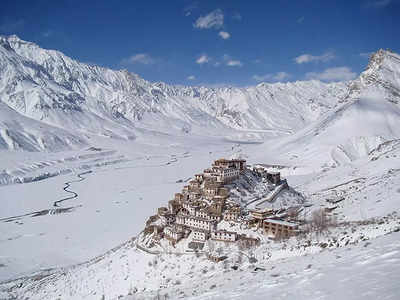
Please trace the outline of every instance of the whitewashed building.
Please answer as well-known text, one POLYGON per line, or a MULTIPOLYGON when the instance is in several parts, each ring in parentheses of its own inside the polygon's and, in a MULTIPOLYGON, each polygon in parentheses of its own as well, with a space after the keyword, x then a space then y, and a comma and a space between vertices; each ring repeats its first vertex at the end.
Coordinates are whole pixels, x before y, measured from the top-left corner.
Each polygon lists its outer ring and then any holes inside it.
POLYGON ((233 208, 225 211, 223 216, 225 221, 237 221, 239 217, 240 213, 240 209, 233 208))
POLYGON ((164 215, 160 215, 161 224, 165 226, 168 225, 169 225, 175 222, 175 215, 173 214, 162 214, 164 215))
POLYGON ((195 179, 200 182, 202 182, 204 179, 204 175, 202 174, 195 174, 195 179))
POLYGON ((199 206, 198 204, 190 202, 184 202, 182 206, 185 209, 189 212, 189 214, 194 216, 195 215, 197 210, 199 206))
POLYGON ((216 240, 232 242, 236 241, 237 237, 237 233, 224 230, 217 230, 219 231, 215 231, 211 232, 211 239, 216 240))
POLYGON ((196 217, 205 219, 209 219, 209 217, 208 212, 204 209, 198 209, 200 210, 196 210, 195 215, 196 217))
POLYGON ((205 241, 210 237, 209 232, 202 230, 193 230, 192 233, 193 240, 200 241, 204 242, 205 241))
POLYGON ((217 180, 218 182, 229 183, 238 178, 239 178, 240 172, 241 171, 235 168, 226 168, 218 167, 220 168, 215 168, 215 172, 217 177, 217 180))
POLYGON ((216 226, 216 222, 212 220, 209 220, 188 215, 178 214, 176 218, 176 222, 177 224, 187 226, 192 228, 205 230, 210 231, 215 230, 216 226))
POLYGON ((164 228, 164 234, 166 238, 175 242, 179 242, 178 241, 183 238, 184 232, 180 230, 176 227, 172 227, 168 226, 164 228))

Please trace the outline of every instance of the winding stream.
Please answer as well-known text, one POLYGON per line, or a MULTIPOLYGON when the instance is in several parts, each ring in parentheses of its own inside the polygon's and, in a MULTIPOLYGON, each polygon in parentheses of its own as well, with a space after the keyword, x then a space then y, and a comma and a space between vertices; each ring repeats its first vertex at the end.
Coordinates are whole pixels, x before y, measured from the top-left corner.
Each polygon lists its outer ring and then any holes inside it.
POLYGON ((60 207, 60 204, 65 201, 77 198, 79 194, 69 189, 72 183, 82 182, 86 178, 82 176, 84 175, 92 173, 91 170, 77 174, 78 180, 74 180, 63 183, 65 185, 63 189, 66 192, 72 195, 53 202, 53 208, 37 211, 32 212, 21 215, 3 218, 0 219, 0 222, 12 222, 27 217, 34 217, 48 215, 54 215, 64 213, 71 212, 77 208, 83 206, 81 205, 74 206, 68 207, 60 207))
POLYGON ((59 207, 59 204, 65 201, 73 199, 78 197, 78 194, 75 192, 69 189, 72 183, 75 183, 83 181, 86 178, 81 176, 84 175, 92 173, 92 171, 88 171, 77 174, 78 180, 74 180, 72 181, 66 182, 64 187, 63 190, 68 193, 72 194, 71 196, 55 201, 53 204, 54 207, 59 207))

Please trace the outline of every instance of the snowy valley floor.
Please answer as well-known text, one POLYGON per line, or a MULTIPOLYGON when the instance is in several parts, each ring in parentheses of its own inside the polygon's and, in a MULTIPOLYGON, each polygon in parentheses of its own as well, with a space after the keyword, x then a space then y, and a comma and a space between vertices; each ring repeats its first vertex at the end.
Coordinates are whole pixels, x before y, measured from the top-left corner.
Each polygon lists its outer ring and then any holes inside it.
POLYGON ((0 281, 21 276, 42 269, 79 263, 97 256, 135 236, 141 231, 147 218, 154 213, 158 207, 166 203, 177 191, 181 190, 187 179, 210 164, 216 158, 229 156, 240 150, 233 144, 210 139, 180 140, 176 138, 172 141, 168 137, 149 142, 118 144, 101 141, 101 150, 84 150, 73 152, 48 153, 2 152, 0 156, 0 165, 5 168, 0 174, 0 198, 2 206, 0 210, 0 281), (42 180, 25 183, 11 184, 16 180, 32 181, 32 178, 41 178, 42 180), (77 194, 77 198, 72 198, 73 194, 64 190, 66 182, 70 182, 68 190, 77 194), (58 204, 54 207, 55 201, 70 198, 58 204), (82 173, 83 181, 77 176, 82 173))
POLYGON ((393 213, 400 209, 400 165, 398 148, 375 159, 366 157, 351 163, 333 166, 313 164, 311 159, 280 155, 271 151, 263 144, 239 144, 213 139, 170 140, 166 137, 145 141, 114 145, 101 142, 99 148, 67 153, 3 153, 0 157, 4 170, 1 174, 0 198, 2 202, 0 213, 0 282, 0 299, 102 299, 116 299, 119 295, 129 299, 146 299, 167 294, 170 298, 189 297, 196 299, 265 299, 290 299, 296 297, 300 299, 395 299, 399 298, 400 266, 399 216, 393 213), (334 196, 345 196, 334 212, 340 222, 358 222, 377 218, 374 222, 362 226, 350 225, 355 230, 341 228, 333 230, 331 236, 318 238, 304 250, 300 250, 302 243, 296 240, 287 243, 287 249, 282 249, 283 244, 269 243, 257 250, 258 263, 254 265, 246 262, 237 270, 232 270, 233 259, 228 267, 221 263, 215 264, 191 254, 181 256, 169 255, 158 257, 136 250, 134 238, 143 229, 145 220, 182 188, 188 178, 207 167, 214 159, 242 154, 251 163, 277 164, 291 186, 302 192, 313 206, 327 206, 325 199, 334 196), (16 180, 33 181, 28 183, 12 183, 16 180), (254 272, 256 265, 266 270, 254 272), (56 206, 53 202, 65 199, 56 206), (65 211, 59 208, 72 208, 65 211))

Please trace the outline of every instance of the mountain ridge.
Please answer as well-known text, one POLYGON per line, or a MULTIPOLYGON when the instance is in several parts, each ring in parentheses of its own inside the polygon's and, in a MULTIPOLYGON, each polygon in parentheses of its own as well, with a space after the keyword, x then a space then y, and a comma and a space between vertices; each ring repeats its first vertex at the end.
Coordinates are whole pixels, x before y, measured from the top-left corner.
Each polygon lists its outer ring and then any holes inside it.
POLYGON ((396 94, 400 89, 400 56, 388 51, 380 50, 372 55, 366 70, 361 73, 360 77, 350 83, 349 92, 342 104, 328 112, 318 120, 311 123, 288 138, 284 138, 282 142, 278 144, 281 149, 285 149, 291 155, 309 156, 309 163, 317 162, 324 165, 338 166, 367 156, 381 145, 396 140, 400 137, 400 94, 396 94))
MULTIPOLYGON (((298 131, 349 101, 359 96, 377 72, 379 62, 385 61, 388 52, 383 51, 373 55, 375 63, 371 63, 358 79, 348 82, 325 83, 318 81, 300 81, 284 83, 263 83, 245 88, 229 87, 214 88, 171 85, 161 82, 152 83, 126 70, 114 70, 82 63, 70 58, 59 51, 42 49, 34 43, 24 41, 13 35, 8 37, 0 36, 0 97, 1 101, 22 115, 50 125, 63 128, 80 137, 93 135, 127 140, 140 138, 146 130, 157 131, 174 135, 195 134, 210 136, 232 136, 236 139, 262 139, 290 134, 298 131)), ((385 87, 390 89, 391 85, 386 83, 385 87)))
POLYGON ((191 131, 208 134, 214 133, 216 128, 225 133, 238 129, 278 129, 278 132, 291 132, 300 128, 307 122, 317 117, 336 102, 336 93, 344 93, 344 84, 327 84, 315 81, 278 84, 262 84, 246 88, 219 88, 172 86, 161 82, 151 83, 126 70, 116 71, 105 68, 80 63, 54 50, 44 50, 34 43, 22 41, 16 36, 0 38, 2 74, 3 79, 0 83, 0 95, 3 102, 24 115, 55 126, 62 126, 74 130, 103 135, 106 130, 99 125, 83 128, 69 122, 61 114, 85 115, 78 117, 96 124, 93 120, 97 116, 110 122, 118 128, 122 122, 129 127, 130 134, 116 132, 118 136, 136 135, 136 126, 157 130, 170 127, 177 133, 191 131), (289 118, 285 122, 279 115, 289 118), (154 126, 156 122, 165 126, 154 126))

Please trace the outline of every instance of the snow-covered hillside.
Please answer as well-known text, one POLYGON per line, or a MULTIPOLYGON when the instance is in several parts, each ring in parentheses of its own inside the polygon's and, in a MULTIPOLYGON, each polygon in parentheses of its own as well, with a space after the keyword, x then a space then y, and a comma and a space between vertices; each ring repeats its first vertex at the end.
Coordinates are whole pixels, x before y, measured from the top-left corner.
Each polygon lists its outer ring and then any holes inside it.
POLYGON ((235 129, 241 130, 233 135, 240 138, 245 137, 247 131, 255 131, 251 135, 278 135, 291 133, 300 129, 336 105, 346 94, 346 83, 327 84, 316 81, 271 84, 263 83, 253 87, 243 88, 217 88, 172 86, 162 83, 151 83, 125 70, 117 71, 80 63, 55 50, 46 50, 33 43, 24 41, 15 36, 0 37, 0 99, 19 113, 42 122, 80 133, 129 139, 135 138, 139 128, 161 131, 169 131, 179 134, 191 132, 210 135, 225 135, 235 129))
POLYGON ((391 52, 381 50, 372 55, 369 65, 359 78, 349 84, 348 94, 336 107, 295 133, 277 142, 275 149, 280 153, 285 153, 286 157, 292 158, 294 165, 298 156, 303 164, 305 160, 310 164, 316 164, 320 166, 336 166, 354 161, 362 157, 366 157, 380 145, 400 138, 400 56, 391 52))
POLYGON ((8 106, 1 102, 0 103, 0 150, 16 150, 39 151, 54 151, 78 149, 87 144, 86 140, 80 136, 74 135, 63 129, 49 125, 46 125, 40 122, 22 115, 18 113, 8 106))

